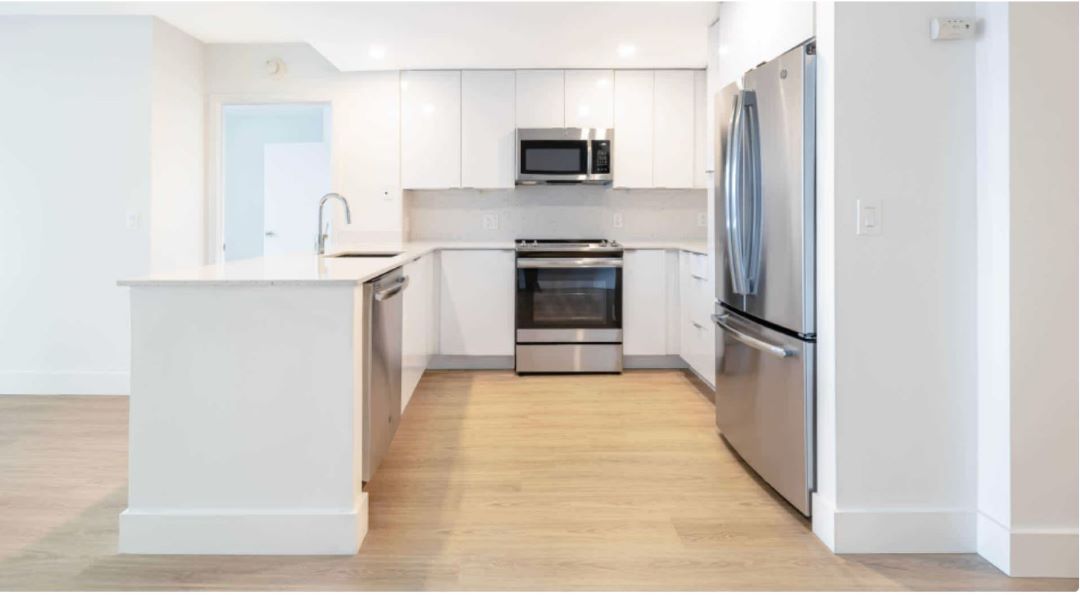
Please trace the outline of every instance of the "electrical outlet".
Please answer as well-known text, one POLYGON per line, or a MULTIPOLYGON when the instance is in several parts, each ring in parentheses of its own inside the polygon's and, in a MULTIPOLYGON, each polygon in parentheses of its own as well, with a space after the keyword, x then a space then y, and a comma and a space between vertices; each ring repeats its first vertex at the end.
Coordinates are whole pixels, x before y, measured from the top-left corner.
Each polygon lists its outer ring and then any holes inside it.
POLYGON ((614 213, 612 223, 614 228, 623 228, 623 217, 622 213, 614 213))
POLYGON ((139 229, 140 223, 140 213, 137 211, 129 211, 126 216, 126 225, 127 229, 131 230, 135 230, 139 229))
POLYGON ((697 225, 700 227, 707 227, 707 212, 699 212, 697 215, 697 225))
POLYGON ((488 230, 498 230, 498 215, 493 213, 488 213, 483 215, 483 229, 488 230))

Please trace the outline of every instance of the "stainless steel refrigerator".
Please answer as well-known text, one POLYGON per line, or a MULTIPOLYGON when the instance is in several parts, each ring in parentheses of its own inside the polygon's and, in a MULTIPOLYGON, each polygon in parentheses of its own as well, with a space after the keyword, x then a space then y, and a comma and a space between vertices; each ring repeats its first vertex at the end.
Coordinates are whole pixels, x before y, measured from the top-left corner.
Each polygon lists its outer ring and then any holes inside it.
POLYGON ((810 516, 810 493, 814 489, 815 325, 815 51, 811 40, 745 73, 740 81, 725 88, 716 95, 718 162, 715 170, 717 299, 713 319, 717 326, 716 393, 716 423, 724 438, 755 471, 802 514, 810 516))

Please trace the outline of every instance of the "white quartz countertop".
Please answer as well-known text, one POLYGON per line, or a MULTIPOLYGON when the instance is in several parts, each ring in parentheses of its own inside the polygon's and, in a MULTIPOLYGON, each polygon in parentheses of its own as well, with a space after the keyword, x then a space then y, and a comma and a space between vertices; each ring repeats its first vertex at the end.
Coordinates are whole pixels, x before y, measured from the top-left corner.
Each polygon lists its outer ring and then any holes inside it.
MULTIPOLYGON (((473 242, 453 241, 422 241, 391 244, 384 243, 374 244, 350 243, 328 250, 326 255, 301 254, 261 257, 169 271, 152 273, 143 277, 119 280, 118 284, 122 286, 241 285, 356 285, 366 282, 435 250, 512 250, 515 242, 506 240, 473 242), (336 257, 341 254, 354 252, 379 253, 400 253, 394 256, 378 257, 336 257)), ((706 242, 680 241, 631 241, 622 242, 625 249, 667 249, 706 253, 706 242)))

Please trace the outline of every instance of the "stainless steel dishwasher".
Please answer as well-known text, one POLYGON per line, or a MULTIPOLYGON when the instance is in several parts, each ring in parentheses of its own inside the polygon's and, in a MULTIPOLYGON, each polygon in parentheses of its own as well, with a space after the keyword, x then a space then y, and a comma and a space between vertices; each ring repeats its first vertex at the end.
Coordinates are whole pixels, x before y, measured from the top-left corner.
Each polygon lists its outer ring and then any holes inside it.
POLYGON ((397 268, 363 285, 364 312, 363 332, 363 481, 370 481, 388 449, 399 423, 401 410, 403 292, 410 283, 401 268, 397 268))

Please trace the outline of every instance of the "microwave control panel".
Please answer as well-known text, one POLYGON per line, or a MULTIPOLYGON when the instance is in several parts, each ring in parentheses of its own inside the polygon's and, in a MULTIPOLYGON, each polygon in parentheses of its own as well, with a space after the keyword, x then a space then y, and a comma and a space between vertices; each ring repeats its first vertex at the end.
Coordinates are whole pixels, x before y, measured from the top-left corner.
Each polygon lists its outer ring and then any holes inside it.
POLYGON ((592 143, 592 174, 611 174, 611 165, 610 140, 593 140, 592 143))

